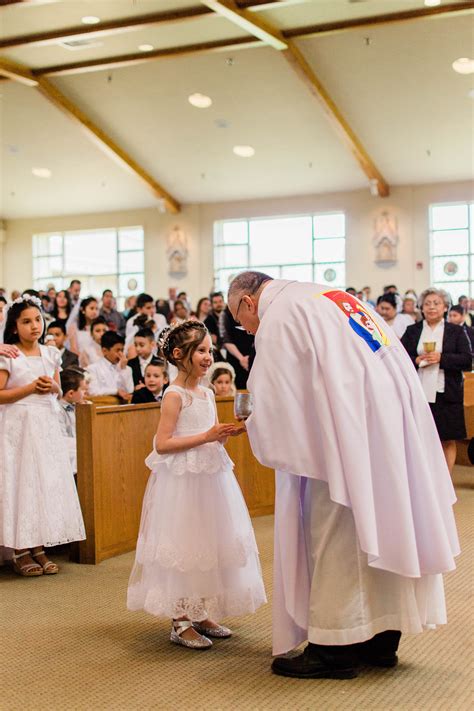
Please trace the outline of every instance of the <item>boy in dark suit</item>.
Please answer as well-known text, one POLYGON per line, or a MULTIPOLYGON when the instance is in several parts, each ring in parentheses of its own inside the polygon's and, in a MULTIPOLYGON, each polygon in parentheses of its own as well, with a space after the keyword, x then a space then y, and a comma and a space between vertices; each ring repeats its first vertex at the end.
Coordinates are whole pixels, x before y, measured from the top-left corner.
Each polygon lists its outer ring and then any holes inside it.
POLYGON ((153 358, 147 365, 145 369, 144 381, 144 385, 135 390, 132 397, 132 404, 138 404, 150 402, 161 402, 165 390, 168 384, 168 377, 166 368, 166 364, 162 359, 153 358))
POLYGON ((145 367, 150 363, 154 356, 156 345, 153 331, 148 328, 142 328, 134 335, 134 344, 137 355, 128 361, 128 366, 132 369, 134 388, 136 389, 138 385, 142 385, 144 382, 145 367))
POLYGON ((52 336, 55 344, 61 354, 61 365, 63 370, 70 367, 79 367, 79 360, 77 355, 66 348, 65 343, 67 337, 64 323, 60 321, 52 321, 47 328, 47 335, 52 336))

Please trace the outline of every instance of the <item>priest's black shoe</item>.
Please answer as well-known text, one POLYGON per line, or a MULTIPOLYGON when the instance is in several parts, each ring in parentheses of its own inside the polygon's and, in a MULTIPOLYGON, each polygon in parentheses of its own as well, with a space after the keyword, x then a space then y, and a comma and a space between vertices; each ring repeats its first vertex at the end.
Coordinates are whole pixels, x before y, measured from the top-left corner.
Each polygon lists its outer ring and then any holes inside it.
POLYGON ((398 661, 398 657, 396 653, 398 648, 402 632, 393 630, 388 630, 374 636, 373 638, 365 642, 354 645, 354 650, 358 660, 363 665, 386 668, 396 667, 398 661))
POLYGON ((344 679, 349 679, 357 676, 357 670, 350 657, 337 654, 332 654, 325 651, 321 651, 322 648, 318 645, 309 644, 305 649, 302 654, 292 658, 284 657, 278 657, 274 659, 271 667, 273 673, 284 676, 291 677, 311 679, 321 678, 344 679))

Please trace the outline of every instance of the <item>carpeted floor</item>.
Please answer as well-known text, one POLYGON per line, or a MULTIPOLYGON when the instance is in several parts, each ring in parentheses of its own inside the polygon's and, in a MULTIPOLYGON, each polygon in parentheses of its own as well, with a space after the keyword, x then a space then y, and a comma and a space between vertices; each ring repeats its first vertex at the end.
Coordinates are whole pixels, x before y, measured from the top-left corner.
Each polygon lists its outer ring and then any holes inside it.
MULTIPOLYGON (((230 621, 236 635, 230 640, 217 641, 211 651, 196 653, 169 644, 169 624, 140 613, 129 613, 125 608, 126 585, 133 558, 132 553, 105 562, 98 566, 80 566, 63 561, 61 575, 22 580, 7 568, 0 569, 0 707, 1 711, 40 710, 56 711, 213 709, 218 710, 366 710, 428 710, 459 711, 472 708, 472 610, 473 496, 473 468, 457 468, 459 504, 455 507, 463 549, 457 571, 446 578, 449 624, 440 630, 402 639, 399 667, 395 670, 364 671, 357 679, 345 681, 284 679, 270 674, 271 604, 252 617, 230 621)), ((254 519, 268 593, 271 592, 272 516, 254 519)))

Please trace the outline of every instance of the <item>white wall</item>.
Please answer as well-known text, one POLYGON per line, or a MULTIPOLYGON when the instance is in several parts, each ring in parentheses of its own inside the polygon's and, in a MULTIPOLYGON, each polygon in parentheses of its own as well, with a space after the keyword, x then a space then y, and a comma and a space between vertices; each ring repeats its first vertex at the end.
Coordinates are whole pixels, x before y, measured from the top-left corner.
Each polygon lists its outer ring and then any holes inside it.
POLYGON ((23 289, 32 284, 31 238, 34 233, 58 230, 70 230, 142 224, 145 231, 145 289, 155 296, 166 296, 169 286, 184 287, 195 301, 209 291, 213 283, 213 221, 224 219, 343 210, 346 215, 347 243, 347 284, 360 288, 365 285, 371 285, 376 296, 385 283, 396 283, 401 291, 411 287, 420 291, 430 283, 428 208, 430 203, 473 200, 473 187, 469 182, 393 187, 389 198, 373 198, 367 190, 339 193, 261 200, 184 206, 179 215, 163 214, 154 209, 6 221, 7 238, 3 251, 3 271, 0 257, 0 286, 23 289), (400 240, 398 250, 398 263, 390 269, 379 268, 374 262, 373 222, 376 215, 382 208, 393 212, 398 218, 400 240), (167 274, 166 241, 169 231, 177 224, 187 233, 189 245, 188 276, 179 282, 167 274), (416 262, 424 263, 421 271, 416 268, 416 262))

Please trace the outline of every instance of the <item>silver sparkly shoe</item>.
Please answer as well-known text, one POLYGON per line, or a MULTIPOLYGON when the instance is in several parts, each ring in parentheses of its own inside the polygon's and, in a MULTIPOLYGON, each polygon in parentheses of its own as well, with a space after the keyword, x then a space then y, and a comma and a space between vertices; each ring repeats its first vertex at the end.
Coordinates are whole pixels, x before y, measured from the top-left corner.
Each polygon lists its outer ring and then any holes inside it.
POLYGON ((186 630, 193 626, 192 622, 188 620, 177 621, 173 620, 171 633, 170 637, 170 641, 175 644, 194 649, 200 650, 209 649, 212 645, 212 641, 205 636, 201 635, 199 638, 190 640, 181 638, 181 636, 186 630))
POLYGON ((199 634, 204 635, 208 637, 219 638, 228 638, 232 636, 232 631, 228 628, 224 626, 220 625, 214 628, 210 627, 206 627, 202 626, 198 621, 193 623, 194 628, 199 634))

